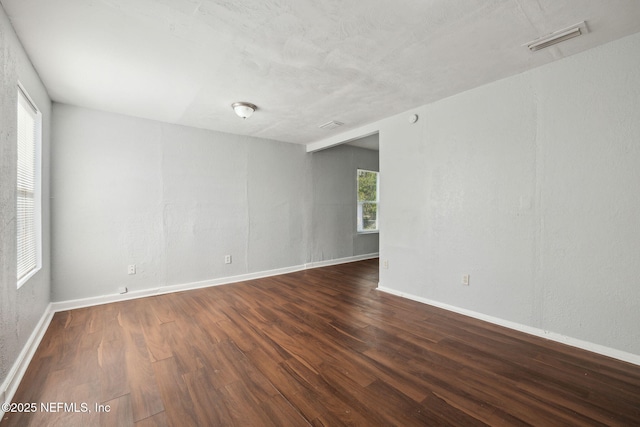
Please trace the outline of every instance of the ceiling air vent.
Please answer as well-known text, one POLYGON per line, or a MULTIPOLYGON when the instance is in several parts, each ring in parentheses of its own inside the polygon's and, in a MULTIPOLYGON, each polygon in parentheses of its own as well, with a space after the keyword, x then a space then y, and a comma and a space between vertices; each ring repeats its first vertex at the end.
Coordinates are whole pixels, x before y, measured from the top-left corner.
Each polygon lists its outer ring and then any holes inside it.
POLYGON ((329 130, 334 129, 343 125, 344 125, 344 123, 337 121, 330 121, 328 122, 323 124, 318 127, 320 128, 329 130))
POLYGON ((579 23, 567 28, 560 30, 554 32, 534 40, 525 44, 531 52, 534 52, 551 46, 587 33, 586 23, 583 21, 579 23))

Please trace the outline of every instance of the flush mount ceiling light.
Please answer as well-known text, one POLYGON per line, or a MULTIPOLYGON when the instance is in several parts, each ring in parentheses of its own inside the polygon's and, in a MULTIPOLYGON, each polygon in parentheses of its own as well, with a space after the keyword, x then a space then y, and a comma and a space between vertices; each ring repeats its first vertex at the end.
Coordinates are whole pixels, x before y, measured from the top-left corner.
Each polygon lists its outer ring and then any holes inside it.
POLYGON ((255 104, 244 102, 234 102, 232 106, 236 114, 240 117, 244 119, 249 118, 254 112, 257 108, 255 104))
POLYGON ((534 40, 525 44, 531 52, 534 52, 551 46, 587 33, 587 27, 585 21, 566 28, 554 32, 534 40))

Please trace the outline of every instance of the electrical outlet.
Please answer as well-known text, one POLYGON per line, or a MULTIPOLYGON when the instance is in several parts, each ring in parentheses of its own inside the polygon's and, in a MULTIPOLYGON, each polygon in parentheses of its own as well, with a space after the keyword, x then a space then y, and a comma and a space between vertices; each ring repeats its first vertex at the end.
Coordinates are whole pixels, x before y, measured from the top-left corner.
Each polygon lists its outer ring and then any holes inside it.
POLYGON ((470 276, 471 275, 466 274, 462 276, 462 281, 461 279, 462 285, 469 286, 470 276))
POLYGON ((388 260, 384 260, 383 263, 383 267, 384 269, 388 269, 389 267, 389 262, 388 260))
POLYGON ((128 291, 127 287, 123 286, 122 286, 118 288, 118 292, 121 294, 124 294, 128 292, 128 291))
POLYGON ((232 263, 232 259, 231 255, 225 255, 225 256, 224 260, 225 264, 230 264, 232 263))
POLYGON ((136 265, 134 264, 128 266, 128 274, 131 275, 135 275, 136 273, 136 265))

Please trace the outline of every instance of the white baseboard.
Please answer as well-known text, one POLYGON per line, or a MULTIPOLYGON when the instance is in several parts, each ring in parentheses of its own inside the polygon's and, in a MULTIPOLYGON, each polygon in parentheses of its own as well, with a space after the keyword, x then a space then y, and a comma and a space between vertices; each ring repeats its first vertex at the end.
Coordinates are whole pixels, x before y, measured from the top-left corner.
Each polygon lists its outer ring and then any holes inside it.
POLYGON ((335 259, 311 262, 304 264, 304 269, 309 269, 329 266, 365 260, 371 259, 380 257, 378 252, 368 254, 352 256, 348 257, 335 259))
POLYGON ((175 285, 163 286, 134 291, 123 294, 113 294, 51 303, 52 312, 57 312, 115 302, 147 297, 151 296, 229 284, 290 273, 303 270, 340 264, 359 261, 378 257, 378 253, 367 254, 316 262, 312 262, 300 265, 232 276, 196 282, 175 285))
POLYGON ((302 264, 298 266, 288 267, 258 272, 201 281, 175 285, 162 286, 129 292, 122 294, 112 294, 94 297, 57 302, 51 303, 53 312, 57 312, 80 308, 146 297, 209 287, 235 283, 299 271, 305 268, 302 264))
POLYGON ((481 320, 521 332, 564 344, 640 366, 640 355, 633 354, 601 345, 570 337, 557 333, 502 319, 481 313, 447 304, 384 287, 379 284, 377 289, 383 292, 391 294, 450 311, 481 320))
MULTIPOLYGON (((1 403, 10 403, 13 398, 22 379, 43 337, 46 332, 54 314, 51 308, 51 304, 49 304, 46 309, 35 328, 29 337, 22 350, 15 361, 0 389, 1 403)), ((0 421, 5 412, 0 409, 0 421)))

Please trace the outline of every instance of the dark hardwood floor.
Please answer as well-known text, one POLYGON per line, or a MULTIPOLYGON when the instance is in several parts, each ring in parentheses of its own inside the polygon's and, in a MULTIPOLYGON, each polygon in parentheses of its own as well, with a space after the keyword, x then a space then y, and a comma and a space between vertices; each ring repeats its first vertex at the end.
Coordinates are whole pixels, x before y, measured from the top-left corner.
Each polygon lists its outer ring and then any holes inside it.
POLYGON ((463 426, 486 425, 640 425, 640 367, 520 333, 374 290, 378 279, 376 259, 234 284, 159 296, 57 313, 40 345, 13 401, 37 404, 36 413, 6 413, 1 426, 129 426, 235 426, 448 425, 463 426))

